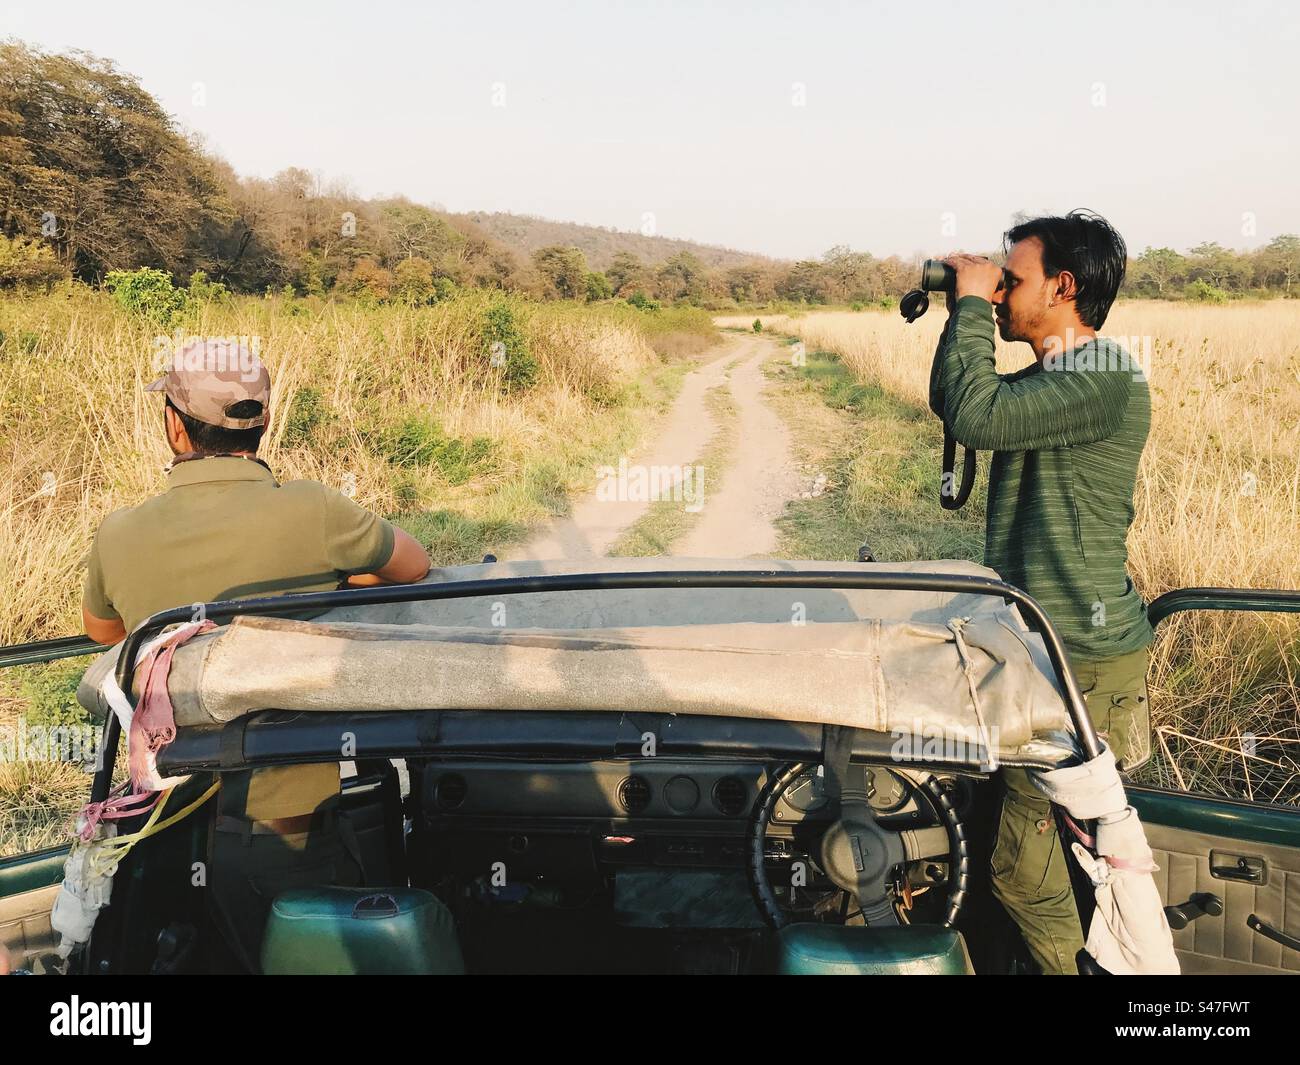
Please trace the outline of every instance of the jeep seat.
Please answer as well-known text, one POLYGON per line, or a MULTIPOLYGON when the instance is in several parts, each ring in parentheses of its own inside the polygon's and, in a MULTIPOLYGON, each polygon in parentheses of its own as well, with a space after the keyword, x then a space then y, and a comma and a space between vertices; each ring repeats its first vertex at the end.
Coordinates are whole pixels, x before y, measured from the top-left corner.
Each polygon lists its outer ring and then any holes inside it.
POLYGON ((262 945, 261 957, 263 973, 339 975, 364 974, 409 975, 464 973, 464 963, 451 914, 440 900, 426 890, 401 887, 392 889, 323 887, 291 890, 278 895, 273 902, 262 945))
POLYGON ((889 927, 841 926, 799 922, 785 927, 776 936, 776 973, 786 975, 972 975, 974 971, 962 936, 954 929, 933 925, 889 927))

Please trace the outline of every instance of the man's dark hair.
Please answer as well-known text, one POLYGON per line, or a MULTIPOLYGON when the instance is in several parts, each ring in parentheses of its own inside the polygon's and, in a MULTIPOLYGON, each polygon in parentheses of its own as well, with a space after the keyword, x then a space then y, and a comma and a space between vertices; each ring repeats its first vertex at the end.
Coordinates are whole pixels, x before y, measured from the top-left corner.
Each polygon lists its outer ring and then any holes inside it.
MULTIPOLYGON (((239 452, 256 452, 266 426, 258 426, 246 429, 230 429, 209 424, 198 420, 177 408, 168 396, 166 400, 166 407, 176 412, 196 453, 205 454, 219 454, 239 452)), ((229 407, 225 413, 234 418, 247 418, 259 416, 262 412, 262 404, 254 400, 243 400, 229 407)))
POLYGON ((1090 328, 1097 329, 1103 325, 1125 275, 1127 263, 1127 250, 1123 238, 1103 217, 1087 210, 1075 210, 1064 216, 1048 216, 1026 220, 1010 228, 1004 236, 1005 248, 1034 236, 1041 240, 1043 268, 1046 276, 1055 277, 1062 271, 1069 271, 1076 280, 1076 307, 1080 320, 1090 328))

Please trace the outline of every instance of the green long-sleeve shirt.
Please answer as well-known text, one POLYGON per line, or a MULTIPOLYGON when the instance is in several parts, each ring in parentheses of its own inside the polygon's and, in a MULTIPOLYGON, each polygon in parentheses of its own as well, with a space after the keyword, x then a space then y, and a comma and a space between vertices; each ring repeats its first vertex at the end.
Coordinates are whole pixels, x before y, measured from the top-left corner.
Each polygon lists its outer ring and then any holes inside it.
POLYGON ((1146 378, 1114 341, 1099 336, 1066 355, 1002 376, 995 371, 992 306, 981 297, 967 296, 959 300, 940 341, 931 376, 931 406, 961 445, 993 452, 986 518, 985 564, 1034 597, 1050 615, 1072 655, 1100 660, 1136 651, 1149 644, 1153 635, 1142 601, 1128 575, 1126 537, 1134 516, 1133 497, 1139 462, 1150 428, 1150 397, 1146 378))

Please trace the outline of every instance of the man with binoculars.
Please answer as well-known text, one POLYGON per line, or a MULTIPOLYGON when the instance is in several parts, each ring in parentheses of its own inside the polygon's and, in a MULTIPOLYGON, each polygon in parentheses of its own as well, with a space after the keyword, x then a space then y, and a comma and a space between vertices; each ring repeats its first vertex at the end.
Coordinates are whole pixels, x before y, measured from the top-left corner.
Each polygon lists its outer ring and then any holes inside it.
MULTIPOLYGON (((1120 235, 1101 217, 1077 210, 1066 216, 1030 219, 1007 231, 1005 268, 977 255, 955 254, 943 261, 951 271, 947 286, 949 317, 936 352, 931 378, 931 407, 959 444, 993 452, 987 500, 985 563, 1041 603, 1060 631, 1095 725, 1123 769, 1131 770, 1149 757, 1149 713, 1146 684, 1148 648, 1153 636, 1144 605, 1127 573, 1126 536, 1134 516, 1133 497, 1138 466, 1151 421, 1148 383, 1116 342, 1098 336, 1126 271, 1126 247, 1120 235), (1004 340, 1029 343, 1036 361, 1018 372, 999 376, 994 357, 994 325, 1004 340)), ((1005 795, 991 865, 993 891, 1019 925, 1032 956, 1045 973, 1073 973, 1084 940, 1049 802, 1021 768, 1004 769, 1005 795)))

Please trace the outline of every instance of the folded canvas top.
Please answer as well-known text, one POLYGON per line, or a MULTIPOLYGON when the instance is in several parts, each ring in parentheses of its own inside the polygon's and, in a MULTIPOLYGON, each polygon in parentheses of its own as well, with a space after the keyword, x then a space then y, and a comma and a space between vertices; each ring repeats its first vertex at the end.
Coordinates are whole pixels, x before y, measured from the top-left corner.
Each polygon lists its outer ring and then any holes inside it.
MULTIPOLYGON (((176 650, 168 686, 179 726, 219 723, 262 709, 328 712, 407 709, 593 711, 699 714, 838 724, 891 733, 946 737, 990 748, 1003 760, 1016 761, 1035 740, 1068 732, 1067 714, 1040 639, 1027 630, 1015 608, 992 596, 802 588, 672 588, 542 593, 335 609, 310 622, 245 616, 176 650)), ((640 569, 819 569, 828 564, 614 559, 582 562, 582 572, 640 569)), ((430 582, 572 570, 573 563, 519 563, 438 570, 430 582)), ((996 577, 992 571, 968 563, 935 562, 873 567, 873 571, 960 573, 996 577)))

